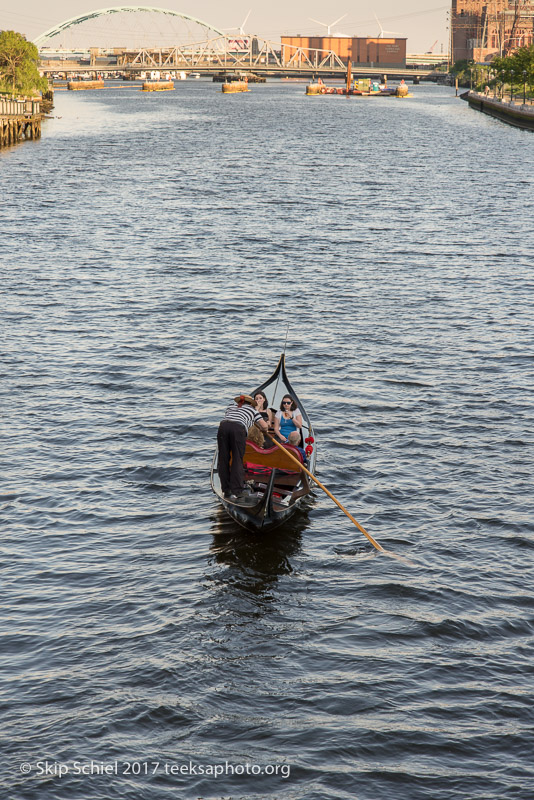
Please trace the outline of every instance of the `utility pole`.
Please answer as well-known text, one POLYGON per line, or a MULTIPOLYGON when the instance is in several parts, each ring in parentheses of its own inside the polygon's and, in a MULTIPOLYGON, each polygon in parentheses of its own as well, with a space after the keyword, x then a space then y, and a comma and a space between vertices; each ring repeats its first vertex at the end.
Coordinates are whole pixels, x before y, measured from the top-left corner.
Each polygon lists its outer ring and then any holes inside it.
POLYGON ((447 13, 449 24, 449 40, 448 49, 447 68, 447 72, 449 72, 452 64, 454 64, 453 51, 453 21, 452 8, 447 13))

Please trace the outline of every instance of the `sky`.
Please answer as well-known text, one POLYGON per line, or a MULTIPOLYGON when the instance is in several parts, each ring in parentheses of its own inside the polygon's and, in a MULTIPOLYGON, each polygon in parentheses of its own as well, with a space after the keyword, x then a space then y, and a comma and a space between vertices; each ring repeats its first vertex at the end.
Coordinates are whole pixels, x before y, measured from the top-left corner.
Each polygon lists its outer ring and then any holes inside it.
MULTIPOLYGON (((275 41, 283 34, 320 35, 326 32, 326 26, 343 17, 332 29, 333 33, 360 36, 377 36, 381 27, 386 34, 408 37, 407 51, 411 53, 427 52, 433 47, 433 53, 446 52, 448 40, 448 14, 451 4, 440 4, 440 0, 407 0, 402 5, 396 0, 357 0, 351 4, 346 0, 334 0, 333 5, 315 0, 270 0, 266 3, 255 0, 227 0, 223 3, 218 0, 156 0, 152 5, 185 13, 221 29, 238 28, 250 12, 245 28, 246 33, 253 34, 275 41), (324 27, 309 18, 325 23, 324 27)), ((21 0, 15 5, 12 0, 0 0, 0 29, 15 30, 25 35, 27 39, 34 39, 52 26, 83 13, 120 4, 117 0, 50 0, 45 4, 40 0, 21 0)), ((137 5, 130 0, 128 4, 137 5)))

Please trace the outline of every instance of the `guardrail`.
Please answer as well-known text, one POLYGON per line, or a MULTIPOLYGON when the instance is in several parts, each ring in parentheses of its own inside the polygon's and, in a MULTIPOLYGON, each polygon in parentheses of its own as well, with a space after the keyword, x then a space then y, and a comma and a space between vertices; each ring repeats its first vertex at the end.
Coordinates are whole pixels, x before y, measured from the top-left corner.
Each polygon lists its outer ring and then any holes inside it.
POLYGON ((40 112, 40 102, 39 100, 23 98, 11 98, 0 96, 0 117, 13 116, 37 116, 40 112))
POLYGON ((0 94, 0 149, 16 144, 26 139, 38 139, 41 135, 41 123, 42 115, 40 111, 40 100, 32 98, 14 98, 0 94))

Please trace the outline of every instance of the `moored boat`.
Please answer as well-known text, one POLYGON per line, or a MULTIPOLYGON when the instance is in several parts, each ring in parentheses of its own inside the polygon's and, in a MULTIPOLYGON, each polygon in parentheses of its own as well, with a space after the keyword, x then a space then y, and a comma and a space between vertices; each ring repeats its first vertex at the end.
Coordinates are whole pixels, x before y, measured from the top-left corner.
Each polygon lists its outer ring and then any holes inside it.
MULTIPOLYGON (((251 491, 244 501, 234 502, 223 496, 218 471, 218 449, 215 453, 211 473, 212 489, 230 516, 249 531, 264 532, 274 529, 289 519, 304 503, 312 491, 310 481, 306 473, 298 468, 288 453, 302 463, 302 457, 298 448, 288 445, 281 449, 275 445, 262 448, 247 440, 244 458, 245 483, 251 491)), ((305 440, 314 438, 312 424, 290 383, 285 370, 285 357, 283 353, 275 370, 269 379, 250 394, 253 398, 257 392, 264 392, 270 409, 279 409, 283 395, 288 394, 294 399, 302 415, 303 425, 301 446, 308 445, 308 470, 314 471, 316 460, 316 450, 314 444, 305 440)))
POLYGON ((266 77, 250 72, 236 72, 222 71, 213 75, 212 81, 220 83, 229 83, 233 81, 242 81, 246 79, 248 83, 266 83, 266 77))
POLYGON ((306 95, 336 95, 362 97, 370 97, 374 96, 385 97, 391 96, 400 97, 412 97, 406 85, 403 80, 400 85, 395 87, 388 87, 385 81, 381 82, 377 80, 363 79, 356 79, 352 86, 349 71, 348 73, 345 87, 338 87, 330 85, 326 85, 321 78, 307 85, 306 90, 306 95))

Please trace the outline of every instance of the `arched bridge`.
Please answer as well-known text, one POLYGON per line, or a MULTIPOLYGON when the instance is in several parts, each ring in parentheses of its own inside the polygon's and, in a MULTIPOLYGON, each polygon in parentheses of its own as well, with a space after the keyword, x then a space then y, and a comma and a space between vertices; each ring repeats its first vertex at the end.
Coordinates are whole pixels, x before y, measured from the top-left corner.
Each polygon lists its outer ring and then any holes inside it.
MULTIPOLYGON (((148 70, 165 70, 196 71, 205 74, 227 70, 253 71, 258 74, 265 74, 289 76, 343 76, 346 71, 346 65, 335 52, 280 44, 255 36, 244 34, 229 36, 211 24, 186 14, 165 8, 142 6, 119 6, 95 10, 71 18, 49 29, 36 38, 33 42, 40 48, 46 47, 47 53, 43 48, 41 67, 45 72, 66 72, 97 71, 102 73, 118 71, 133 73, 148 70), (91 53, 91 62, 66 60, 64 55, 56 60, 51 55, 53 40, 73 28, 95 19, 130 13, 161 15, 178 18, 188 23, 193 23, 196 31, 202 31, 205 38, 170 47, 123 49, 108 57, 106 64, 105 47, 100 52, 105 58, 97 58, 95 54, 99 49, 93 46, 84 48, 91 53)), ((386 72, 390 77, 426 77, 432 74, 431 70, 396 69, 389 66, 378 64, 352 67, 355 75, 375 75, 386 72)))
POLYGON ((212 31, 220 36, 224 36, 223 31, 201 20, 186 14, 172 10, 157 7, 135 6, 121 6, 117 7, 110 7, 89 12, 71 18, 49 29, 32 41, 39 48, 61 33, 76 26, 98 18, 118 14, 143 12, 148 13, 160 14, 177 17, 197 24, 209 31, 212 31))

